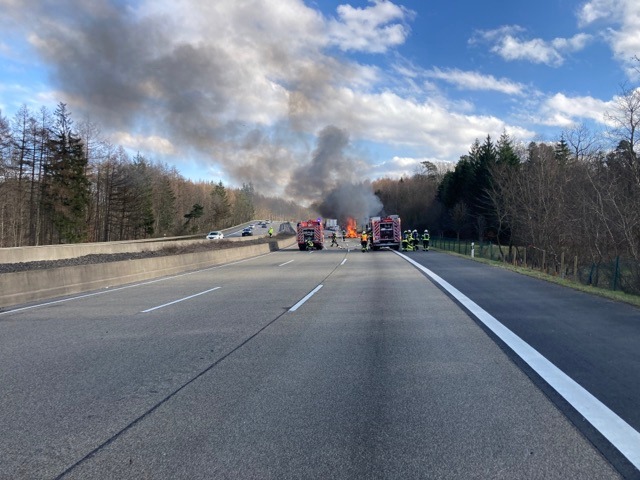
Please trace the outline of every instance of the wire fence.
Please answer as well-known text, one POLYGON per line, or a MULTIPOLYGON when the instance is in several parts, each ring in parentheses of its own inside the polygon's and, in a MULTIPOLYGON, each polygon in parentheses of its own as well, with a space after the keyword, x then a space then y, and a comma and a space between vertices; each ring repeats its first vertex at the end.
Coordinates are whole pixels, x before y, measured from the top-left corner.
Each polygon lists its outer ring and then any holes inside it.
POLYGON ((640 295, 640 264, 632 259, 617 256, 612 258, 596 262, 563 252, 559 254, 548 252, 534 246, 502 246, 487 242, 474 242, 449 238, 431 238, 431 246, 437 249, 454 252, 463 255, 508 263, 513 265, 543 272, 547 274, 600 288, 621 291, 631 294, 640 295))

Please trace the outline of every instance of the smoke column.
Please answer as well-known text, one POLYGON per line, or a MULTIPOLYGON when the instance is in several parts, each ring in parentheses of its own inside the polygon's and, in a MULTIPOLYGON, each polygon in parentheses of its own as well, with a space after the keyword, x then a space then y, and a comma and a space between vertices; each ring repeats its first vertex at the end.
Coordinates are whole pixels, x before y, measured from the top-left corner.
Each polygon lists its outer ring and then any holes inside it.
POLYGON ((311 162, 296 169, 293 173, 291 181, 287 190, 290 195, 299 198, 310 198, 317 203, 320 214, 327 218, 336 218, 343 224, 349 216, 359 221, 369 216, 378 214, 382 208, 380 200, 373 194, 370 183, 357 180, 358 161, 346 155, 345 151, 349 145, 349 135, 345 130, 329 125, 322 129, 318 134, 317 145, 313 152, 311 162))

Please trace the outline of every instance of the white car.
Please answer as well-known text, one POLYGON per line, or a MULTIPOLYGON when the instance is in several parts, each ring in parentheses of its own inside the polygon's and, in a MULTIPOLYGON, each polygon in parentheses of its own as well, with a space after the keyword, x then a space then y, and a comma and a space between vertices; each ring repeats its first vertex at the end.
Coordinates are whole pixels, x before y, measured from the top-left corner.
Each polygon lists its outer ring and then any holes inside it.
POLYGON ((207 234, 206 238, 210 240, 219 239, 223 239, 224 237, 223 233, 220 231, 212 231, 207 234))

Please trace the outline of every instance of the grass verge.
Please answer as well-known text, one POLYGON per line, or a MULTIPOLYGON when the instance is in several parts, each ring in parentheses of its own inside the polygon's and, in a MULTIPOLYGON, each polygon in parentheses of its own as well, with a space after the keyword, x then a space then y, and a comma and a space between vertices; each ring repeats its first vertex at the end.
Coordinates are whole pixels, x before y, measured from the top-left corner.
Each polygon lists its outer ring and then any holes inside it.
POLYGON ((557 284, 579 291, 603 297, 614 301, 626 303, 640 308, 640 296, 628 294, 621 291, 615 291, 586 285, 564 278, 547 274, 543 272, 524 267, 515 266, 511 264, 495 260, 491 260, 477 257, 473 258, 467 255, 460 254, 456 252, 433 248, 433 250, 475 261, 492 266, 505 269, 531 277, 557 284))

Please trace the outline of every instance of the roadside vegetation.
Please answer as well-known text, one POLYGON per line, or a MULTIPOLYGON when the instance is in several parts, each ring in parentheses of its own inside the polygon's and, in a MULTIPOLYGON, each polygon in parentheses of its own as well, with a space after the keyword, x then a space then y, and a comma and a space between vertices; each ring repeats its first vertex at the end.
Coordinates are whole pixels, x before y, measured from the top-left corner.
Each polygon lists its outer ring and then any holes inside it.
POLYGON ((465 258, 498 268, 502 268, 534 278, 564 286, 572 289, 606 298, 613 301, 627 303, 635 306, 640 307, 640 295, 630 294, 620 290, 613 290, 607 287, 598 287, 590 284, 586 284, 571 278, 563 277, 526 266, 516 265, 501 260, 478 257, 471 258, 468 253, 459 253, 455 250, 442 250, 438 248, 434 248, 434 250, 465 258))

